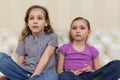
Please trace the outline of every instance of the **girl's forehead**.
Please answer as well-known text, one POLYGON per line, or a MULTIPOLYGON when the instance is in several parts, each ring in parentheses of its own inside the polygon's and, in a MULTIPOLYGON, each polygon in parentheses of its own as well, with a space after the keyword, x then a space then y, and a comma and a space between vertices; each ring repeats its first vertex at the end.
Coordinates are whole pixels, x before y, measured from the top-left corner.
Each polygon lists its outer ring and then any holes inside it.
POLYGON ((75 22, 82 22, 86 23, 87 22, 83 19, 79 19, 74 21, 75 22))
POLYGON ((31 10, 30 13, 31 14, 40 13, 41 14, 45 14, 44 10, 40 8, 35 8, 31 10))
POLYGON ((86 24, 86 21, 82 19, 78 19, 80 20, 75 20, 72 24, 72 25, 77 24, 86 24))

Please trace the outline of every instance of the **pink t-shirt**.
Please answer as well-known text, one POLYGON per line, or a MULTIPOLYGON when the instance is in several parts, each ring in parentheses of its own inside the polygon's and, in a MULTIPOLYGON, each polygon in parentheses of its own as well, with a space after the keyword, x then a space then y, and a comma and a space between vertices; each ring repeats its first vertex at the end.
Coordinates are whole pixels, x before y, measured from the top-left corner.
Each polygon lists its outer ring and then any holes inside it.
POLYGON ((93 66, 93 60, 97 57, 99 53, 97 49, 96 48, 91 46, 87 44, 86 45, 85 49, 83 51, 79 52, 75 50, 72 46, 72 43, 66 43, 68 44, 64 44, 64 45, 60 47, 59 51, 65 56, 64 67, 65 71, 69 71, 74 68, 78 70, 82 69, 85 67, 82 65, 87 64, 93 69, 94 69, 93 66))

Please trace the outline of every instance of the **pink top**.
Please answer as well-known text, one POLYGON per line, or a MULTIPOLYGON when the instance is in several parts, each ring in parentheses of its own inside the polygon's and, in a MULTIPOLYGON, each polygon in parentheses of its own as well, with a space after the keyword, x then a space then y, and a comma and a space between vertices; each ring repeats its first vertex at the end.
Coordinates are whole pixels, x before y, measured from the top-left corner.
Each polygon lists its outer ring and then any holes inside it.
POLYGON ((69 71, 74 68, 76 68, 78 70, 82 69, 85 67, 82 65, 87 64, 93 69, 94 69, 93 66, 93 59, 95 59, 98 55, 99 54, 98 50, 94 47, 90 46, 91 45, 86 44, 86 46, 84 50, 80 52, 76 51, 72 46, 72 43, 66 43, 68 44, 63 44, 65 45, 61 46, 59 50, 65 57, 64 67, 65 71, 69 71))

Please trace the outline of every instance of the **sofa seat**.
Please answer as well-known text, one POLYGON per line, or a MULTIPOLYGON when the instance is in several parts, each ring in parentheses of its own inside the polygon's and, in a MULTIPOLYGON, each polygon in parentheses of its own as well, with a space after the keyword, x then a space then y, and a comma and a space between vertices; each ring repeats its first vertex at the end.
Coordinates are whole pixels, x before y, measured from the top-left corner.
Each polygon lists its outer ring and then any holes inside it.
MULTIPOLYGON (((113 29, 112 28, 108 29, 103 29, 98 27, 98 28, 93 29, 93 32, 92 30, 91 34, 88 39, 88 43, 92 45, 98 49, 100 54, 100 65, 102 66, 113 60, 120 60, 120 37, 119 33, 120 35, 120 30, 119 28, 113 29)), ((20 29, 11 28, 3 27, 5 28, 0 28, 0 52, 4 52, 11 56, 14 60, 15 61, 17 62, 17 54, 16 56, 15 52, 18 42, 21 31, 20 29)), ((68 30, 59 30, 55 29, 57 30, 55 31, 57 35, 58 39, 59 45, 60 46, 65 43, 69 41, 68 38, 68 30)), ((1 73, 0 73, 1 76, 3 74, 1 73)))

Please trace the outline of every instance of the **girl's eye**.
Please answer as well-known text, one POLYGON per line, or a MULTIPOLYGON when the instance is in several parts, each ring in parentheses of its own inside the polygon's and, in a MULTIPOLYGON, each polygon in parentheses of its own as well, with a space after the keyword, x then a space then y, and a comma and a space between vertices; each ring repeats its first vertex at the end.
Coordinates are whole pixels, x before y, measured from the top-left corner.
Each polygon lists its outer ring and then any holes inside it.
POLYGON ((35 18, 31 17, 28 19, 32 20, 35 18))
POLYGON ((84 29, 86 28, 82 25, 81 24, 80 29, 84 29))
POLYGON ((75 29, 74 30, 78 28, 76 26, 72 26, 71 29, 75 29))
POLYGON ((44 18, 38 17, 38 20, 40 20, 44 18))
POLYGON ((74 27, 71 29, 75 29, 74 30, 78 28, 74 27))
POLYGON ((86 29, 83 27, 81 27, 81 29, 86 29))

